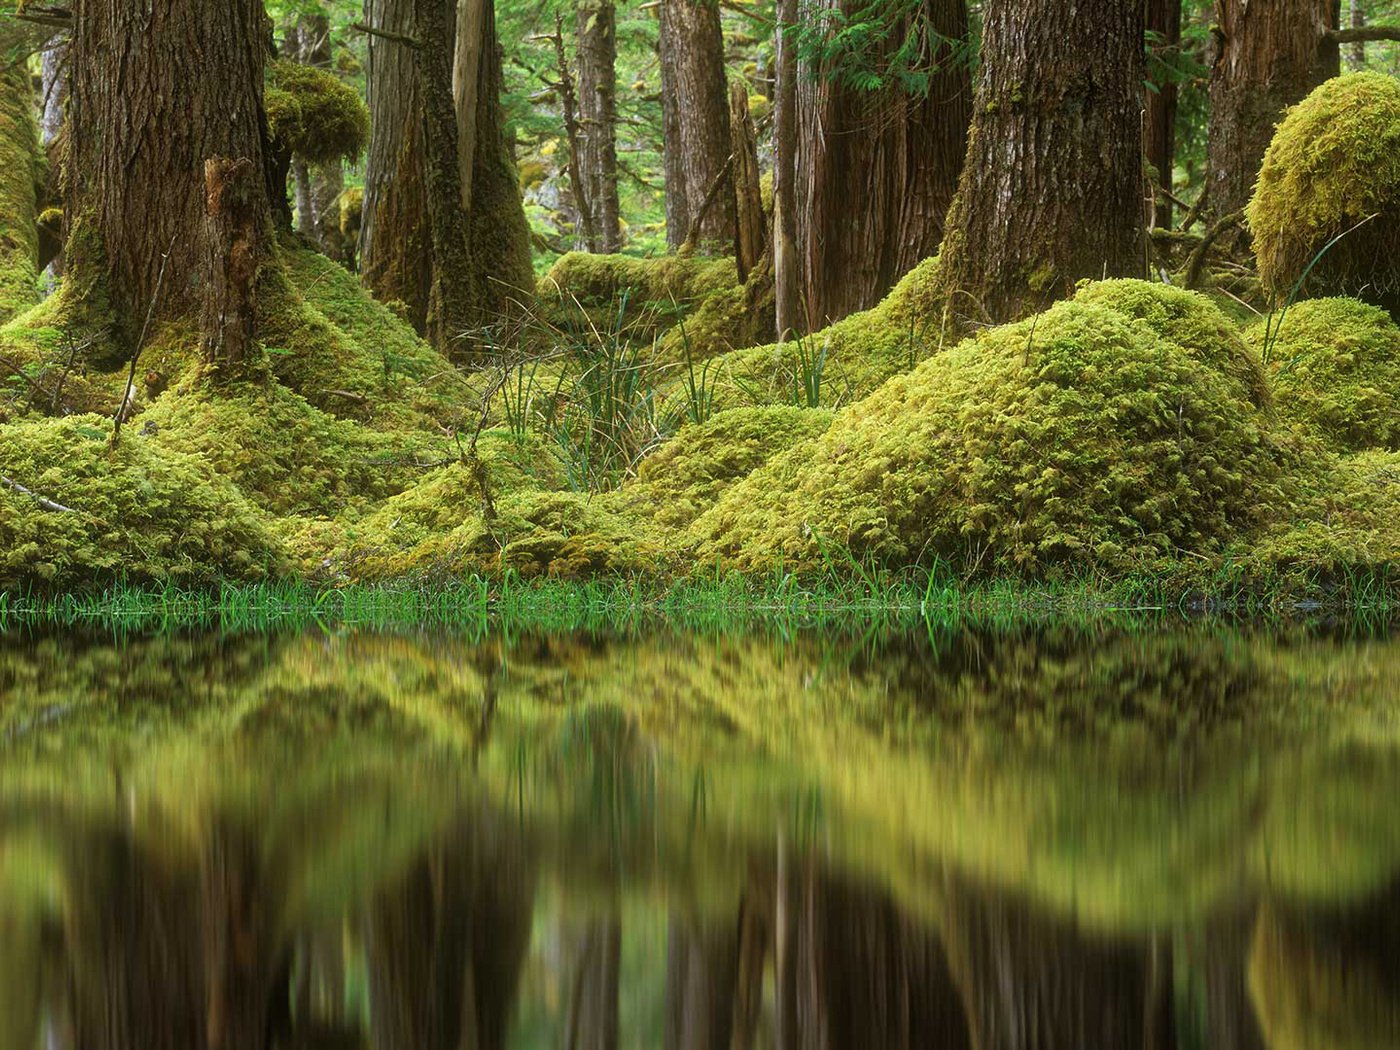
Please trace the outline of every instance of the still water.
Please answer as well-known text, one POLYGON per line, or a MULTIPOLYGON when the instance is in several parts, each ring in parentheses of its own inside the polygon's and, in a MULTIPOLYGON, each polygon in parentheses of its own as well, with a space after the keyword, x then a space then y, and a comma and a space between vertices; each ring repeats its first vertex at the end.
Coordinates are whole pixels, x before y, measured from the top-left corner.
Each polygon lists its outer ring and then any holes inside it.
POLYGON ((1129 632, 1076 628, 862 636, 462 636, 335 633, 250 637, 106 638, 0 635, 0 1050, 658 1048, 1347 1048, 1400 1046, 1400 641, 1382 631, 1182 625, 1129 632))

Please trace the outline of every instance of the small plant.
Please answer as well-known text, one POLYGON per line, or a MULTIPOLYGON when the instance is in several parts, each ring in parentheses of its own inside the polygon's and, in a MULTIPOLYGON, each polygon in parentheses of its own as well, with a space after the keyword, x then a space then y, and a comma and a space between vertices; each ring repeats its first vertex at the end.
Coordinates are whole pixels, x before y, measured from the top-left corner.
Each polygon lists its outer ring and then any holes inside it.
POLYGON ((691 423, 699 425, 707 421, 713 412, 715 389, 715 377, 711 373, 711 361, 704 362, 697 377, 691 344, 682 319, 679 324, 684 357, 687 400, 687 415, 691 423))
POLYGON ((810 408, 821 408, 821 393, 830 344, 824 341, 819 349, 813 336, 797 338, 797 370, 793 378, 792 403, 810 408))

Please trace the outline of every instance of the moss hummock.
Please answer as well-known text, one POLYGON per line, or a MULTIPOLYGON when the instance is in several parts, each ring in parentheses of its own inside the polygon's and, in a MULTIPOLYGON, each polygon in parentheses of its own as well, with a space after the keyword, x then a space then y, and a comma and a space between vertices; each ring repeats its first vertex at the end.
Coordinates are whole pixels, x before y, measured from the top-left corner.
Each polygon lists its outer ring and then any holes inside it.
POLYGON ((1277 321, 1262 321, 1248 329, 1249 342, 1268 357, 1270 379, 1280 416, 1326 442, 1334 450, 1345 452, 1373 449, 1400 449, 1400 329, 1385 311, 1348 298, 1307 300, 1294 305, 1277 321))
POLYGON ((0 425, 0 475, 71 511, 48 510, 32 498, 0 482, 0 588, 20 588, 36 584, 52 588, 81 588, 99 580, 193 583, 227 579, 255 579, 286 571, 283 552, 265 517, 252 507, 233 484, 211 472, 205 461, 166 448, 130 427, 115 449, 109 448, 112 420, 90 415, 0 425))
POLYGON ((1308 295, 1351 295, 1395 309, 1400 306, 1400 79, 1380 73, 1354 73, 1326 81, 1285 116, 1269 148, 1247 213, 1264 288, 1282 303, 1300 282, 1308 295))
POLYGON ((1118 573, 1159 567, 1183 554, 1208 557, 1261 524, 1281 497, 1287 456, 1235 379, 1207 363, 1229 357, 1228 347, 1191 351, 1117 310, 1087 302, 1067 302, 1023 323, 992 329, 896 378, 841 413, 821 439, 782 454, 727 491, 690 531, 700 561, 758 571, 779 563, 820 566, 831 547, 899 564, 945 558, 966 572, 1048 575, 1069 567, 1118 573))
POLYGON ((355 159, 366 148, 369 132, 369 112, 358 92, 329 71, 288 60, 278 60, 269 65, 265 104, 269 127, 274 143, 310 163, 321 164, 355 159))

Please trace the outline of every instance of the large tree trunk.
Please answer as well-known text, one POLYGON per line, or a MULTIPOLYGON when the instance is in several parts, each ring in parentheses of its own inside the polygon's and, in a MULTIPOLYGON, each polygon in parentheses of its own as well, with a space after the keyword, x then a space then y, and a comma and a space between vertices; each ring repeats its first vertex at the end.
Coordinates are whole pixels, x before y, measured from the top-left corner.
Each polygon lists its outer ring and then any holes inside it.
MULTIPOLYGON (((1175 128, 1180 87, 1159 64, 1162 74, 1147 97, 1145 136, 1146 160, 1156 171, 1160 186, 1168 191, 1172 190, 1176 137, 1175 128)), ((1155 37, 1149 46, 1164 59, 1173 54, 1180 48, 1182 25, 1182 0, 1147 0, 1147 31, 1155 37)), ((1172 209, 1169 199, 1159 198, 1152 211, 1154 227, 1170 229, 1172 209)))
MULTIPOLYGON (((919 63, 938 66, 924 95, 912 95, 897 80, 878 91, 864 91, 842 80, 841 71, 824 62, 798 70, 797 243, 802 254, 807 328, 812 331, 879 302, 901 276, 937 251, 965 157, 972 103, 971 76, 966 64, 959 61, 949 41, 966 39, 969 27, 966 0, 923 0, 893 25, 871 61, 879 66, 894 60, 895 52, 917 34, 919 63)), ((830 20, 832 33, 865 6, 863 0, 824 0, 809 17, 830 20)))
POLYGON ((730 147, 729 109, 719 9, 714 0, 660 0, 660 32, 667 232, 668 246, 679 249, 694 231, 694 244, 703 251, 727 251, 733 239, 733 194, 709 192, 724 175, 730 147))
POLYGON ((1249 203, 1265 151, 1285 110, 1305 97, 1316 85, 1340 73, 1340 49, 1327 33, 1338 24, 1338 0, 1217 0, 1215 33, 1217 49, 1211 72, 1209 91, 1211 110, 1208 151, 1208 185, 1212 210, 1220 217, 1237 211, 1249 203))
MULTIPOLYGON (((406 317, 420 333, 425 330, 432 273, 424 174, 422 111, 413 51, 407 47, 372 35, 368 39, 367 93, 371 117, 371 135, 367 158, 359 252, 363 282, 380 301, 403 304, 406 317)), ((390 33, 411 36, 414 30, 411 0, 365 0, 366 24, 390 33)))
MULTIPOLYGON (((261 100, 265 46, 265 16, 261 0, 169 0, 154 6, 134 0, 77 0, 73 8, 65 255, 69 274, 65 288, 112 337, 115 358, 132 354, 148 310, 155 299, 165 254, 170 254, 158 311, 161 316, 190 315, 199 309, 205 254, 205 161, 217 157, 244 159, 264 173, 264 124, 261 100)), ((270 216, 266 175, 258 179, 252 204, 262 219, 270 216)))
POLYGON ((778 0, 775 67, 775 114, 773 181, 773 246, 776 328, 779 341, 798 333, 802 297, 802 268, 797 246, 796 164, 798 135, 796 29, 798 0, 778 0))
POLYGON ((577 47, 580 155, 575 160, 584 186, 583 198, 591 212, 590 220, 582 225, 594 235, 586 246, 589 252, 615 253, 620 247, 620 238, 616 143, 616 47, 615 8, 611 0, 585 0, 579 5, 577 47))
POLYGON ((1056 0, 990 0, 986 6, 981 68, 966 164, 948 219, 939 279, 949 313, 974 323, 1001 323, 1029 314, 1068 294, 1080 278, 1133 276, 1143 272, 1142 106, 1144 14, 1141 0, 1087 0, 1071 6, 1056 0))

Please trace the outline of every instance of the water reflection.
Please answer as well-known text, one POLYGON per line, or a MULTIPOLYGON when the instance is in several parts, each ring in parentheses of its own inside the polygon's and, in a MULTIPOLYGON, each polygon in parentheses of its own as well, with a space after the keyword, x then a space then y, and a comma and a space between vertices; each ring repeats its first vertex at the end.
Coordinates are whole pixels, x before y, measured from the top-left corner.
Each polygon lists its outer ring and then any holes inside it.
POLYGON ((1327 1048, 1400 1046, 1400 817, 1391 813, 1400 781, 1400 642, 1302 632, 1267 635, 1200 627, 1142 635, 972 632, 938 638, 454 638, 359 635, 156 639, 0 638, 0 1050, 195 1048, 841 1048, 1327 1048))

